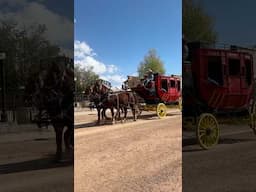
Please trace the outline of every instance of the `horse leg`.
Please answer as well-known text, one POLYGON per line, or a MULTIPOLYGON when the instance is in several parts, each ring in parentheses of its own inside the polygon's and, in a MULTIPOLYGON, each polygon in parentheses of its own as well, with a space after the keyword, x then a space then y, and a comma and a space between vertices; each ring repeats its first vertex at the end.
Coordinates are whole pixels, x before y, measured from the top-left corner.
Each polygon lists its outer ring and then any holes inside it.
POLYGON ((118 107, 117 106, 116 111, 115 119, 118 120, 120 119, 120 108, 118 107))
POLYGON ((102 121, 103 119, 105 124, 106 116, 106 109, 104 108, 102 108, 102 114, 101 112, 102 119, 102 121))
POLYGON ((122 112, 122 108, 119 108, 118 113, 118 119, 121 120, 121 114, 120 109, 122 112))
POLYGON ((73 124, 71 124, 67 126, 67 129, 64 134, 64 139, 66 152, 68 156, 68 158, 72 160, 73 162, 74 158, 74 128, 73 124))
POLYGON ((97 106, 98 119, 97 124, 100 124, 100 110, 102 110, 98 107, 97 106))
POLYGON ((61 160, 62 158, 62 137, 63 129, 64 127, 62 125, 56 124, 54 126, 56 137, 56 146, 57 144, 56 157, 57 161, 61 160))
POLYGON ((136 121, 137 120, 136 111, 136 107, 134 105, 132 108, 133 118, 133 120, 136 121))
POLYGON ((102 109, 101 118, 104 119, 105 117, 105 109, 104 108, 102 109))
POLYGON ((115 124, 114 112, 114 108, 112 107, 111 106, 111 110, 112 120, 112 124, 115 124))
POLYGON ((73 143, 74 139, 73 137, 74 137, 73 125, 69 125, 67 128, 67 129, 64 134, 65 149, 68 151, 70 151, 74 145, 73 143))
POLYGON ((126 106, 124 109, 124 121, 126 121, 127 117, 127 110, 128 110, 126 106))

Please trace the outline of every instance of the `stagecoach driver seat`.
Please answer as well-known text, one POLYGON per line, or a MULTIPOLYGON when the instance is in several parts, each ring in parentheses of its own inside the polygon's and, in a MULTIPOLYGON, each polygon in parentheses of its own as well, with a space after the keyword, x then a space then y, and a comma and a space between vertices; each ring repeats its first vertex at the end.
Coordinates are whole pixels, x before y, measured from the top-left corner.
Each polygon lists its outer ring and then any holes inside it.
POLYGON ((152 70, 150 68, 147 73, 147 74, 144 75, 145 81, 144 80, 144 84, 146 87, 149 82, 154 80, 154 75, 152 70))
POLYGON ((145 76, 145 78, 144 85, 146 89, 148 89, 151 95, 155 95, 155 90, 154 79, 154 75, 152 70, 150 68, 145 76))

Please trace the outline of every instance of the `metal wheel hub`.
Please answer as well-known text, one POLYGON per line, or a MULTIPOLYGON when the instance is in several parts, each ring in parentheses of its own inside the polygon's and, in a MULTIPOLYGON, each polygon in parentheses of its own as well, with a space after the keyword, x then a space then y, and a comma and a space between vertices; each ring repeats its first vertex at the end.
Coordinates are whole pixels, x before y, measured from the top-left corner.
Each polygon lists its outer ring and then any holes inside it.
POLYGON ((157 106, 157 107, 156 111, 159 118, 164 118, 165 117, 167 113, 167 109, 164 103, 159 103, 157 106))
POLYGON ((212 132, 211 128, 207 128, 206 131, 206 135, 209 136, 213 133, 212 132))

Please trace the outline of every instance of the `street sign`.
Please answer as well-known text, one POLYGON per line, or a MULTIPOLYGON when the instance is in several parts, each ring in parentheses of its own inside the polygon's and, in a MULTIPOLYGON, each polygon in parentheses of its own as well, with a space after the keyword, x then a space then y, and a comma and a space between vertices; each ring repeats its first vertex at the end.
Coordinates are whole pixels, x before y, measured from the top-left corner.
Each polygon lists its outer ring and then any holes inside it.
POLYGON ((4 60, 6 58, 6 54, 4 52, 0 52, 0 60, 4 60))

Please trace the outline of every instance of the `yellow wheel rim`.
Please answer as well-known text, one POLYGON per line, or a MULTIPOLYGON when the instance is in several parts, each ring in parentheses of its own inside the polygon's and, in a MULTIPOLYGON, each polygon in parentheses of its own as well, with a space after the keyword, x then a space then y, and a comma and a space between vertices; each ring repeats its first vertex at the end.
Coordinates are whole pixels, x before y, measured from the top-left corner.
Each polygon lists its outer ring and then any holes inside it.
POLYGON ((219 127, 218 123, 216 119, 213 115, 208 113, 205 113, 201 115, 198 122, 197 131, 197 138, 199 143, 202 148, 207 149, 211 148, 212 147, 218 143, 219 139, 219 127))
POLYGON ((165 117, 167 113, 167 109, 165 105, 166 104, 160 103, 157 105, 157 114, 159 118, 164 118, 165 117))

